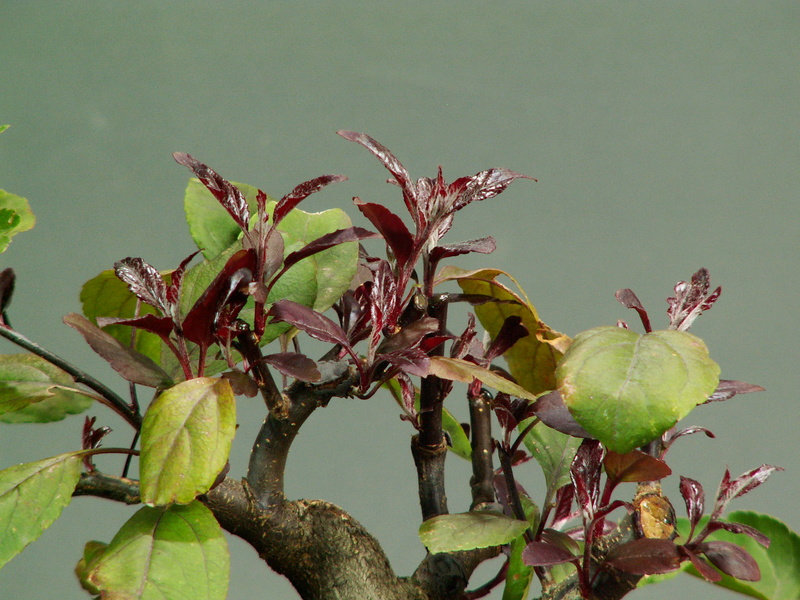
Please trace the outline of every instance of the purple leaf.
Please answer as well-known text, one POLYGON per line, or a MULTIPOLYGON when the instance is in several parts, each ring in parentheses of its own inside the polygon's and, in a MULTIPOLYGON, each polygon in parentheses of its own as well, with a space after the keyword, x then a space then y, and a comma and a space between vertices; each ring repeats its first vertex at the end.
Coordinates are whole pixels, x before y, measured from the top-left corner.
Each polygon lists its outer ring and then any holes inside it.
POLYGON ((532 541, 523 549, 522 558, 524 564, 531 566, 550 566, 576 560, 575 556, 567 550, 561 547, 542 542, 532 541))
POLYGON ((349 345, 346 334, 342 328, 329 318, 314 310, 292 301, 283 299, 274 303, 268 314, 276 321, 281 321, 289 323, 316 339, 325 342, 339 344, 349 349, 349 345))
POLYGON ((639 450, 634 450, 625 454, 620 454, 609 450, 602 461, 608 477, 615 484, 622 482, 638 482, 659 480, 670 475, 672 471, 664 461, 649 455, 639 450))
POLYGON ((667 573, 675 570, 679 567, 682 557, 679 549, 672 541, 663 539, 641 538, 613 547, 606 557, 606 563, 619 570, 629 573, 641 575, 667 573))
POLYGON ((673 430, 665 434, 663 439, 666 448, 670 447, 674 441, 681 437, 701 432, 710 438, 715 438, 715 434, 706 428, 698 426, 691 426, 677 431, 673 430))
POLYGON ((571 436, 592 439, 591 435, 577 423, 567 409, 559 392, 556 390, 538 397, 536 401, 533 405, 533 409, 537 417, 548 426, 555 430, 571 436))
POLYGON ((716 389, 708 399, 704 403, 719 401, 723 401, 729 399, 738 394, 757 392, 766 390, 761 386, 740 381, 732 380, 720 380, 716 389))
POLYGON ((379 346, 377 350, 377 355, 383 355, 404 350, 408 348, 417 346, 425 336, 439 331, 439 321, 432 317, 423 317, 401 328, 399 332, 385 339, 379 346))
POLYGON ((721 574, 710 566, 706 561, 686 546, 679 546, 678 548, 683 555, 689 558, 696 570, 700 573, 703 578, 712 583, 716 583, 722 579, 721 574))
POLYGON ((680 491, 685 501, 687 512, 691 527, 689 538, 693 535, 695 527, 704 513, 704 507, 705 497, 702 485, 698 482, 692 479, 680 476, 680 491))
MULTIPOLYGON (((453 358, 463 359, 471 350, 473 343, 477 343, 475 339, 476 335, 475 328, 475 318, 472 313, 468 313, 467 316, 468 321, 465 329, 460 336, 453 341, 450 350, 450 357, 453 358)), ((481 348, 480 352, 483 352, 481 348)))
POLYGON ((615 295, 616 299, 627 308, 631 308, 637 311, 644 327, 645 331, 649 333, 652 329, 647 311, 646 311, 635 293, 630 289, 626 288, 617 291, 615 295))
POLYGON ((425 377, 429 376, 429 370, 430 360, 427 354, 419 349, 411 348, 387 354, 380 355, 380 358, 385 360, 397 369, 410 375, 425 377))
POLYGON ((716 520, 708 523, 705 529, 710 533, 721 529, 736 534, 744 534, 749 536, 766 548, 770 547, 771 540, 759 530, 751 526, 740 523, 716 520))
POLYGON ((321 236, 300 249, 287 255, 284 261, 284 271, 301 260, 307 257, 343 243, 352 242, 380 237, 380 235, 359 227, 350 227, 343 229, 337 230, 321 236))
POLYGON ((347 180, 347 177, 343 175, 324 175, 298 185, 293 190, 278 201, 273 212, 273 225, 277 226, 287 214, 299 204, 303 200, 313 193, 320 191, 321 189, 330 184, 347 180))
POLYGON ((142 301, 153 306, 161 311, 164 316, 169 315, 169 309, 166 292, 167 288, 162 277, 158 271, 140 258, 129 257, 115 263, 115 273, 120 280, 127 284, 129 290, 142 301))
POLYGON ((730 480, 730 475, 727 469, 720 484, 717 495, 713 512, 711 516, 711 520, 716 520, 724 511, 727 504, 732 500, 743 495, 762 484, 774 471, 782 471, 784 468, 768 465, 762 465, 762 466, 747 472, 743 474, 734 480, 730 480))
POLYGON ((370 151, 392 175, 395 181, 400 187, 403 193, 404 201, 415 223, 419 226, 421 217, 417 199, 416 188, 408 172, 399 161, 386 147, 367 135, 343 130, 336 132, 342 137, 350 141, 358 143, 370 151))
POLYGON ((561 547, 577 557, 582 551, 582 549, 579 543, 567 533, 551 528, 545 528, 542 532, 541 537, 541 541, 551 545, 561 547))
POLYGON ((528 176, 503 168, 492 168, 478 173, 470 177, 460 178, 450 184, 447 191, 448 195, 455 195, 456 199, 453 205, 453 210, 457 211, 474 201, 480 201, 494 197, 502 192, 515 180, 521 178, 534 179, 528 176))
POLYGON ((705 555, 711 563, 723 572, 738 579, 746 581, 758 581, 761 577, 759 566, 750 554, 743 548, 733 543, 722 541, 709 541, 697 545, 694 550, 705 555))
POLYGON ((191 254, 180 263, 179 267, 172 272, 171 277, 171 281, 166 290, 166 298, 167 302, 170 306, 170 316, 176 317, 173 309, 177 306, 179 299, 180 291, 182 284, 185 271, 188 264, 200 251, 198 251, 191 254))
POLYGON ((354 198, 354 203, 362 213, 378 230, 395 256, 398 265, 401 269, 411 258, 414 251, 414 238, 401 219, 387 208, 379 204, 362 202, 359 198, 354 198))
POLYGON ((118 340, 95 325, 83 316, 76 313, 70 313, 63 318, 64 323, 78 331, 94 351, 109 363, 112 368, 128 381, 153 388, 164 388, 172 385, 172 381, 166 372, 148 357, 131 348, 122 345, 118 340))
POLYGON ((571 483, 563 486, 556 491, 555 508, 553 520, 553 527, 561 527, 573 518, 572 506, 575 493, 574 487, 571 483))
POLYGON ((668 298, 668 315, 670 319, 669 329, 683 331, 688 330, 695 319, 714 304, 721 293, 721 287, 717 287, 714 291, 709 294, 708 290, 710 286, 710 277, 707 269, 702 268, 694 274, 690 283, 683 281, 677 283, 675 287, 675 296, 668 298))
POLYGON ((247 231, 250 214, 246 198, 238 188, 223 178, 212 169, 203 163, 194 159, 190 154, 175 152, 173 156, 176 162, 189 168, 228 212, 243 231, 247 231))
POLYGON ((220 374, 221 378, 228 380, 235 395, 243 395, 249 398, 253 398, 257 395, 259 390, 257 382, 251 377, 238 369, 234 369, 220 374))
POLYGON ((576 497, 585 522, 592 520, 597 508, 600 494, 600 481, 604 451, 599 441, 595 440, 584 440, 578 449, 570 467, 570 477, 575 489, 576 497))
POLYGON ((264 356, 261 360, 277 368, 281 373, 302 381, 311 382, 318 382, 321 377, 319 370, 315 361, 303 354, 297 353, 286 352, 284 353, 277 353, 264 356))
POLYGON ((491 362, 495 358, 502 355, 513 346, 519 340, 529 335, 529 331, 522 323, 522 318, 518 315, 513 315, 508 317, 504 320, 503 324, 489 347, 486 351, 484 357, 487 361, 491 362))

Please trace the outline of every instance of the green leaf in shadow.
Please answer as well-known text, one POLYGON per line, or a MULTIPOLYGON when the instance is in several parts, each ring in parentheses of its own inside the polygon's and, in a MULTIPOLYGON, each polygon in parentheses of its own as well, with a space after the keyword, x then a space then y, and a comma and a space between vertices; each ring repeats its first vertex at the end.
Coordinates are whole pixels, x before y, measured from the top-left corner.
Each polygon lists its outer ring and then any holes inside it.
POLYGON ((423 522, 419 529, 419 538, 431 553, 446 552, 503 545, 522 535, 529 525, 527 521, 520 521, 499 513, 476 511, 474 512, 440 515, 423 522))

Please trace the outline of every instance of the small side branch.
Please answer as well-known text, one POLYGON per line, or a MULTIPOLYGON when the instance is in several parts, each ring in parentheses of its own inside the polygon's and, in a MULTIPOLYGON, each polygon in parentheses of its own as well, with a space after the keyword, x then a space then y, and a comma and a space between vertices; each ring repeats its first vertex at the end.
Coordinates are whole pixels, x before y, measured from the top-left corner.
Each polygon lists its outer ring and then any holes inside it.
POLYGON ((124 503, 130 505, 141 503, 139 492, 139 485, 137 481, 123 477, 116 477, 96 471, 91 473, 82 473, 79 481, 72 496, 93 496, 124 503))

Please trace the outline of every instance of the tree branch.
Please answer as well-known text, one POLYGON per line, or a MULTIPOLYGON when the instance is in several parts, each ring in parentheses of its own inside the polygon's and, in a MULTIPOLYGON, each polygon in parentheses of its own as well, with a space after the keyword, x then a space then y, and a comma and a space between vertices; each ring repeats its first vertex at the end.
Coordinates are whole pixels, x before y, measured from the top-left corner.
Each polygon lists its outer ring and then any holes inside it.
POLYGON ((472 495, 472 509, 488 503, 495 502, 493 481, 494 473, 492 458, 494 447, 491 431, 491 411, 489 398, 487 393, 482 390, 477 396, 469 398, 470 422, 470 428, 472 443, 472 461, 473 475, 470 482, 472 495))

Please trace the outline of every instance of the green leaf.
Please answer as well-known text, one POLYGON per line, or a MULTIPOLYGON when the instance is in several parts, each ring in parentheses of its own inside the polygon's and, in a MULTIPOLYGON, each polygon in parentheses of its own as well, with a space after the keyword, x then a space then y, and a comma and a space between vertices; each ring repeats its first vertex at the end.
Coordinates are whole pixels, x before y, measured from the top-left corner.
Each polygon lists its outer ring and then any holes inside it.
POLYGON ((163 392, 152 402, 144 416, 141 439, 140 478, 142 502, 152 505, 165 505, 175 502, 183 504, 190 503, 197 495, 206 493, 226 464, 236 426, 235 401, 229 382, 225 379, 205 377, 185 381, 163 392))
POLYGON ((78 562, 75 568, 75 573, 82 587, 88 592, 94 595, 100 595, 101 591, 88 580, 90 574, 99 559, 108 547, 108 544, 94 540, 85 543, 83 556, 78 562))
POLYGON ((80 476, 81 466, 81 452, 72 452, 35 462, 22 464, 0 471, 0 568, 37 538, 59 517, 65 506, 69 503, 80 476))
POLYGON ((536 396, 519 386, 494 372, 464 360, 446 357, 432 356, 430 360, 429 374, 445 379, 467 383, 471 383, 473 379, 478 379, 487 386, 514 396, 532 401, 536 401, 536 396))
POLYGON ((4 252, 8 247, 11 241, 11 238, 17 234, 31 229, 35 223, 35 217, 28 204, 28 202, 25 198, 12 194, 0 189, 0 252, 4 252))
POLYGON ((69 414, 77 414, 87 410, 95 398, 90 392, 77 388, 71 376, 38 356, 26 354, 0 355, 0 420, 9 423, 41 423, 62 420, 69 414))
MULTIPOLYGON (((220 203, 198 179, 191 177, 186 189, 184 199, 184 208, 191 236, 206 259, 212 259, 231 246, 241 236, 241 230, 228 212, 220 203)), ((255 214, 257 210, 256 197, 259 189, 246 184, 231 182, 241 190, 247 200, 251 214, 255 214)))
POLYGON ((5 125, 1 125, 0 128, 0 133, 4 132, 4 131, 10 127, 11 126, 7 124, 5 125))
POLYGON ((511 276, 498 269, 486 269, 475 271, 467 271, 453 267, 447 267, 441 271, 439 282, 454 278, 465 293, 488 296, 496 300, 475 306, 474 310, 482 325, 493 339, 497 336, 506 318, 513 316, 520 316, 523 325, 529 330, 529 335, 517 341, 504 355, 510 371, 520 386, 537 395, 555 388, 555 369, 570 341, 568 337, 552 330, 540 320, 537 312, 524 293, 517 294, 497 280, 498 275, 504 275, 516 282, 511 276))
POLYGON ((210 511, 197 500, 185 506, 175 505, 165 508, 143 507, 126 522, 102 554, 91 561, 87 582, 102 592, 104 600, 225 600, 229 579, 229 554, 226 541, 219 525, 210 511))
POLYGON ((659 436, 706 399, 715 390, 719 380, 719 366, 709 358, 705 344, 694 335, 679 331, 656 331, 642 335, 623 328, 607 326, 587 330, 576 337, 557 369, 558 386, 565 404, 577 422, 588 432, 614 451, 623 454, 647 443, 659 436))
POLYGON ((505 584, 503 592, 502 600, 526 600, 534 572, 534 567, 525 564, 522 559, 522 551, 526 548, 527 542, 524 537, 520 536, 511 542, 509 561, 505 579, 505 584))
MULTIPOLYGON (((761 579, 757 581, 742 581, 723 574, 721 579, 716 585, 762 600, 795 600, 800 597, 800 536, 791 530, 782 522, 770 516, 750 511, 737 511, 726 515, 725 521, 740 523, 753 527, 770 538, 771 543, 768 549, 764 547, 747 535, 735 534, 721 530, 710 535, 708 539, 726 541, 739 545, 749 552, 757 562, 761 571, 761 579)), ((678 518, 678 529, 684 541, 691 528, 688 519, 678 518)), ((679 569, 698 577, 702 577, 689 562, 684 562, 679 569)), ((664 576, 648 576, 639 586, 664 580, 664 576)), ((699 524, 697 530, 702 529, 708 521, 708 517, 704 517, 699 524)))
MULTIPOLYGON (((137 297, 128 290, 127 285, 116 276, 114 270, 110 269, 104 271, 84 284, 80 293, 83 314, 95 324, 98 317, 126 318, 132 318, 136 315, 137 297)), ((161 365, 161 349, 162 343, 158 335, 142 330, 136 330, 134 349, 161 365)), ((131 346, 131 327, 120 325, 109 325, 102 329, 108 333, 125 346, 131 346)), ((156 308, 141 302, 138 315, 157 314, 156 308)))
MULTIPOLYGON (((553 494, 561 487, 570 482, 569 468, 582 440, 557 431, 540 422, 532 428, 522 441, 528 450, 541 466, 546 481, 548 498, 552 498, 553 494)), ((532 419, 526 419, 520 423, 518 429, 522 432, 530 423, 532 419)))
POLYGON ((431 553, 446 552, 503 545, 522 535, 528 527, 528 522, 514 519, 498 513, 490 512, 469 512, 436 516, 422 523, 419 529, 419 536, 422 542, 431 553))

